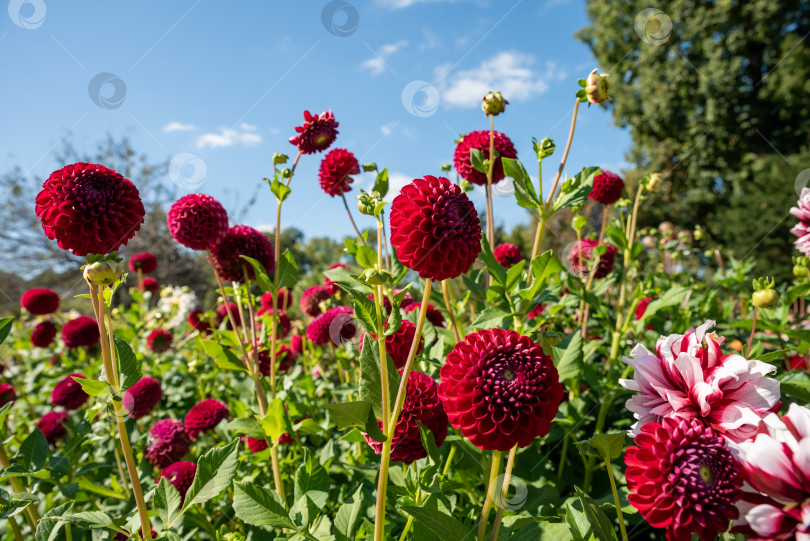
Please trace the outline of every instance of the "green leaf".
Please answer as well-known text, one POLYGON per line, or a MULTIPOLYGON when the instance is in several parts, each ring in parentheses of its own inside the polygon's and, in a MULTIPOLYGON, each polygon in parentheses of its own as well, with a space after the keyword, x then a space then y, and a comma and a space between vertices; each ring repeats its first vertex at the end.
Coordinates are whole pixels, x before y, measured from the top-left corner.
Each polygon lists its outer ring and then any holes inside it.
POLYGON ((93 380, 85 378, 76 377, 72 377, 73 380, 79 384, 84 392, 89 395, 95 397, 107 396, 112 394, 109 384, 105 381, 93 380))
POLYGON ((553 206, 552 212, 555 213, 559 210, 566 207, 577 207, 582 205, 586 200, 593 186, 594 177, 602 171, 597 167, 585 167, 574 177, 566 181, 561 188, 561 192, 553 206))
POLYGON ((174 515, 180 507, 181 503, 181 496, 178 490, 169 482, 168 478, 163 477, 158 484, 153 497, 153 506, 164 524, 167 525, 171 523, 174 515))
POLYGON ((475 533, 470 527, 466 526, 457 519, 436 509, 431 509, 413 506, 403 506, 402 509, 407 513, 413 516, 417 522, 421 523, 436 534, 440 539, 449 540, 456 540, 475 539, 475 533))
POLYGON ((566 269, 559 260, 553 250, 549 250, 533 258, 531 264, 533 281, 531 288, 527 291, 523 290, 520 294, 525 300, 531 300, 535 298, 540 290, 545 286, 549 278, 555 274, 566 269))
POLYGON ((268 403, 267 412, 264 418, 260 419, 259 422, 263 428, 266 435, 270 437, 274 444, 279 443, 281 436, 286 433, 295 439, 297 439, 295 431, 282 399, 278 397, 268 403))
POLYGON ((526 260, 522 260, 517 263, 511 266, 507 271, 506 285, 505 290, 508 292, 512 290, 522 277, 524 269, 526 265, 526 260))
POLYGON ((318 507, 324 507, 327 501, 330 482, 328 474, 325 469, 308 449, 304 448, 304 461, 296 471, 294 485, 294 498, 296 501, 306 495, 312 499, 318 507))
POLYGON ((513 529, 512 534, 508 539, 510 541, 574 541, 569 524, 565 523, 535 522, 531 522, 517 529, 513 529))
POLYGON ((248 372, 242 361, 232 352, 230 348, 221 343, 210 340, 204 340, 201 342, 205 352, 212 357, 216 366, 224 370, 248 372))
POLYGON ((472 148, 470 154, 470 162, 474 170, 487 175, 487 170, 486 159, 483 154, 480 150, 476 148, 472 148))
POLYGON ((271 192, 276 196, 279 201, 283 201, 290 195, 291 189, 283 183, 278 180, 280 179, 275 178, 270 185, 271 192))
MULTIPOLYGON (((58 539, 60 530, 64 523, 63 521, 39 520, 35 534, 36 541, 54 541, 58 539)), ((73 508, 74 502, 69 502, 57 507, 52 508, 43 515, 41 519, 47 519, 53 517, 57 517, 69 512, 73 508)))
POLYGON ((343 429, 351 427, 357 427, 363 430, 376 441, 381 442, 385 441, 385 437, 380 429, 373 412, 372 404, 367 401, 357 401, 345 403, 326 404, 326 409, 329 410, 333 420, 339 429, 343 429))
POLYGON ((498 328, 502 327, 503 321, 506 318, 513 315, 496 306, 490 306, 478 313, 475 319, 471 324, 472 327, 479 329, 483 329, 498 328))
POLYGON ((508 158, 501 158, 505 175, 512 178, 514 182, 516 200, 519 206, 532 210, 537 209, 542 209, 542 203, 535 191, 532 181, 521 162, 516 159, 508 158))
POLYGON ((363 498, 364 490, 361 484, 350 498, 340 506, 336 514, 334 521, 336 541, 353 541, 356 537, 356 533, 360 523, 361 515, 363 508, 363 498))
POLYGON ((358 245, 355 256, 358 263, 362 268, 374 268, 377 263, 377 252, 369 246, 363 245, 358 245))
POLYGON ((627 244, 628 242, 623 229, 614 225, 609 225, 611 226, 606 227, 605 231, 612 243, 623 251, 627 249, 627 244))
POLYGON ((594 501, 578 487, 574 487, 579 498, 586 516, 593 529, 594 535, 601 541, 613 541, 617 539, 616 533, 610 520, 594 501))
POLYGON ((389 183, 388 168, 378 172, 376 178, 374 186, 372 189, 373 192, 378 192, 380 199, 384 198, 387 194, 389 189, 389 183))
POLYGON ((306 531, 319 512, 319 508, 317 505, 309 495, 304 495, 294 503, 290 510, 289 515, 293 521, 302 531, 306 531))
MULTIPOLYGON (((380 363, 378 343, 367 333, 364 337, 363 345, 360 357, 360 375, 359 388, 360 398, 371 403, 375 414, 378 418, 382 418, 382 392, 380 363)), ((400 383, 400 377, 391 357, 387 355, 386 359, 388 367, 388 391, 389 401, 392 409, 400 383)))
POLYGON ((427 451, 428 457, 432 463, 437 465, 440 464, 440 456, 438 448, 435 441, 435 438, 432 432, 419 422, 418 426, 420 433, 420 438, 424 449, 427 451))
POLYGON ((292 289, 297 283, 299 279, 299 269, 289 249, 282 254, 279 264, 278 287, 286 287, 292 289))
POLYGON ((234 487, 234 494, 233 507, 237 517, 246 523, 255 526, 269 526, 277 528, 296 528, 278 494, 272 490, 267 490, 249 482, 235 482, 234 487))
POLYGON ((275 292, 275 288, 262 263, 251 257, 240 254, 241 259, 242 258, 252 265, 254 272, 254 276, 257 284, 263 291, 268 292, 268 291, 275 292))
POLYGON ((337 285, 351 296, 353 301, 354 314, 362 323, 366 327, 366 331, 370 332, 374 332, 376 328, 376 309, 373 301, 360 291, 343 283, 336 282, 337 285))
POLYGON ((674 286, 665 292, 657 299, 654 300, 649 303, 645 312, 640 320, 643 321, 652 318, 659 310, 679 305, 683 302, 690 290, 688 288, 681 286, 674 286))
POLYGON ((581 375, 584 362, 583 346, 583 342, 580 329, 576 328, 566 348, 553 348, 553 355, 559 378, 559 381, 564 382, 572 379, 576 379, 581 375))
POLYGON ((141 361, 138 360, 130 346, 122 339, 115 337, 116 361, 118 365, 118 371, 120 379, 121 388, 121 392, 125 391, 140 380, 143 376, 141 361))
POLYGON ((8 317, 0 319, 0 344, 2 344, 7 338, 11 330, 14 319, 13 317, 8 317))
POLYGON ((50 516, 43 516, 41 520, 51 520, 69 522, 77 525, 83 528, 93 529, 106 528, 111 528, 118 531, 119 529, 108 514, 100 511, 88 511, 69 514, 50 516))
POLYGON ((195 504, 203 503, 218 495, 229 486, 235 475, 237 467, 238 439, 234 439, 226 445, 213 448, 208 451, 198 460, 196 473, 193 481, 185 496, 183 511, 195 504))
POLYGON ((621 457, 624 446, 625 432, 620 433, 600 434, 592 436, 590 440, 586 440, 575 443, 581 454, 588 456, 593 456, 598 458, 611 460, 621 457))
POLYGON ((756 359, 764 362, 769 363, 780 360, 793 350, 790 349, 783 349, 774 351, 761 355, 756 359))
POLYGON ((782 395, 794 398, 803 403, 810 402, 810 374, 803 371, 791 371, 780 378, 780 391, 782 395))
POLYGON ((256 439, 262 439, 266 437, 265 431, 255 417, 251 416, 251 417, 240 418, 234 419, 222 426, 224 429, 236 433, 234 434, 244 435, 256 439))
POLYGON ((48 443, 44 435, 40 429, 34 428, 21 444, 17 453, 14 458, 14 462, 30 471, 36 471, 41 469, 47 461, 49 449, 48 443))
POLYGON ((482 250, 478 257, 483 261, 495 282, 503 286, 506 282, 507 271, 503 266, 498 263, 492 252, 485 236, 481 235, 481 242, 482 250))

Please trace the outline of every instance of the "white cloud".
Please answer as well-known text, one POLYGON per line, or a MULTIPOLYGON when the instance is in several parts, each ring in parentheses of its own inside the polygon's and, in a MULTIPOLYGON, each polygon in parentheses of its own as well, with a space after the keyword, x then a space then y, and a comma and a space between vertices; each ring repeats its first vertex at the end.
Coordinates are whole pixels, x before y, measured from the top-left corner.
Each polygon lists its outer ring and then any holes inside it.
POLYGON ((465 0, 377 0, 377 4, 378 3, 386 7, 394 9, 398 9, 410 7, 417 4, 428 3, 447 2, 451 3, 465 0))
POLYGON ((549 86, 547 81, 552 80, 557 74, 556 64, 550 62, 546 62, 546 73, 541 74, 533 68, 535 61, 534 55, 517 52, 502 52, 489 59, 482 62, 478 67, 447 74, 450 65, 443 65, 436 68, 436 74, 440 80, 441 96, 443 102, 451 105, 463 107, 479 107, 481 98, 489 91, 501 91, 505 98, 510 101, 526 100, 545 92, 549 86))
POLYGON ((400 192, 403 187, 411 183, 415 177, 395 172, 389 172, 389 188, 388 192, 384 198, 384 200, 390 204, 393 200, 400 192))
POLYGON ((219 133, 207 133, 197 137, 196 144, 198 148, 209 147, 207 148, 229 147, 239 144, 249 146, 258 145, 262 140, 262 136, 256 133, 257 127, 246 123, 241 123, 237 129, 225 128, 220 128, 219 133))
POLYGON ((400 122, 392 121, 381 126, 381 131, 383 135, 388 136, 399 123, 400 122))
POLYGON ((386 67, 385 59, 392 55, 408 44, 406 40, 402 40, 397 42, 383 45, 378 52, 376 52, 375 56, 364 61, 360 67, 364 69, 369 69, 373 77, 381 74, 385 71, 386 67))
POLYGON ((162 128, 163 133, 170 133, 179 131, 182 132, 189 131, 193 131, 197 128, 192 124, 184 124, 180 122, 175 121, 169 123, 162 128))

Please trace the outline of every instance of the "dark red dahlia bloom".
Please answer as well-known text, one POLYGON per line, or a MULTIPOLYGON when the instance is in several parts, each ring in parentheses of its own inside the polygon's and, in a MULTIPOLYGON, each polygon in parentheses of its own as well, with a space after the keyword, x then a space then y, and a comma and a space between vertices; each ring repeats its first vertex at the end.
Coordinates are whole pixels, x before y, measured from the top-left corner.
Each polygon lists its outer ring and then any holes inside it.
MULTIPOLYGON (((276 320, 276 331, 277 338, 283 338, 287 336, 291 329, 291 321, 286 312, 279 310, 277 319, 276 320)), ((270 307, 266 307, 260 309, 257 313, 258 316, 264 316, 268 318, 266 325, 269 334, 271 327, 270 319, 275 311, 270 307)))
POLYGON ((76 256, 91 254, 107 254, 126 244, 140 228, 144 220, 145 212, 138 190, 131 182, 118 173, 101 165, 82 163, 75 163, 53 172, 46 181, 36 199, 36 216, 41 220, 46 236, 50 239, 56 239, 60 248, 73 251, 76 256))
POLYGON ((34 346, 45 348, 52 344, 55 339, 57 332, 56 324, 49 320, 39 322, 33 330, 31 336, 31 341, 34 346))
POLYGON ((154 295, 157 293, 159 286, 158 282, 155 278, 151 277, 144 277, 138 285, 138 290, 142 292, 148 292, 154 295))
MULTIPOLYGON (((326 276, 324 276, 324 287, 328 293, 330 295, 334 296, 340 290, 336 283, 335 283, 330 279, 326 276)), ((349 269, 349 267, 341 263, 337 263, 330 266, 328 270, 339 268, 349 269)))
POLYGON ((209 334, 211 333, 213 327, 212 326, 211 321, 205 319, 201 316, 205 313, 201 310, 197 309, 189 313, 187 320, 190 326, 194 329, 202 333, 209 334))
POLYGON ((122 402, 124 408, 132 418, 138 419, 144 417, 149 414, 160 401, 162 397, 162 392, 160 382, 150 377, 143 377, 125 392, 122 402))
MULTIPOLYGON (((280 345, 277 350, 276 357, 277 373, 287 373, 293 367, 293 363, 295 356, 291 349, 285 345, 280 345)), ((263 376, 271 376, 271 358, 270 351, 266 349, 260 349, 258 357, 259 370, 263 376)))
MULTIPOLYGON (((405 366, 416 331, 415 325, 407 320, 403 319, 399 328, 395 333, 389 336, 385 337, 385 349, 388 356, 390 357, 396 368, 401 369, 405 366)), ((416 353, 417 355, 422 351, 424 343, 424 337, 420 337, 418 348, 416 353)), ((378 338, 372 333, 368 333, 375 341, 378 338)))
MULTIPOLYGON (((411 371, 408 378, 406 397, 402 413, 397 423, 392 441, 391 461, 410 464, 414 461, 426 457, 427 453, 422 444, 419 428, 420 423, 432 432, 437 446, 442 446, 448 432, 448 416, 439 397, 436 382, 428 376, 417 371, 411 371)), ((384 445, 365 435, 366 440, 377 454, 381 454, 384 445)))
POLYGON ((158 483, 163 478, 167 478, 170 483, 177 489, 181 496, 181 502, 183 502, 186 494, 193 482, 197 470, 197 466, 194 462, 184 461, 179 461, 166 466, 161 472, 158 478, 158 483))
POLYGON ((227 213, 220 203, 208 194, 193 193, 178 199, 172 206, 167 214, 167 221, 170 233, 178 243, 194 250, 207 250, 213 245, 219 242, 228 228, 228 218, 227 213))
POLYGON ((319 171, 319 182, 321 187, 326 194, 332 196, 340 195, 351 190, 349 185, 354 181, 350 175, 360 174, 360 169, 359 164, 353 153, 345 149, 335 148, 325 155, 321 163, 319 171))
POLYGON ((324 151, 334 142, 339 132, 337 129, 339 125, 330 109, 320 115, 313 115, 308 111, 304 111, 304 122, 303 126, 295 127, 295 131, 299 134, 290 138, 289 142, 297 147, 302 154, 311 154, 324 151))
POLYGON ((154 353, 163 353, 171 348, 173 336, 168 330, 158 328, 151 331, 147 338, 147 345, 149 350, 154 353))
POLYGON ((36 315, 44 315, 53 313, 58 309, 60 301, 59 295, 54 291, 48 288, 32 288, 24 292, 20 300, 20 305, 30 313, 36 315))
POLYGON ((628 500, 654 528, 666 528, 667 541, 689 541, 694 533, 703 541, 710 541, 728 529, 731 521, 740 515, 735 503, 741 498, 743 481, 737 466, 722 437, 700 421, 669 418, 664 418, 661 423, 648 423, 642 426, 633 446, 625 451, 626 476, 629 492, 628 500))
POLYGON ((792 370, 807 370, 807 360, 804 356, 797 354, 793 354, 788 359, 788 364, 792 370))
MULTIPOLYGON (((588 276, 594 263, 591 259, 594 248, 599 244, 596 240, 590 239, 583 239, 575 243, 568 256, 568 261, 574 273, 580 276, 588 276)), ((607 250, 601 255, 595 271, 594 277, 598 279, 603 278, 610 274, 614 268, 615 260, 615 255, 618 251, 616 247, 606 243, 607 250)))
POLYGON ((451 351, 440 371, 439 397, 443 400, 451 424, 480 449, 507 451, 517 444, 524 448, 537 438, 547 434, 563 395, 563 386, 559 383, 557 370, 540 345, 512 330, 490 329, 470 334, 451 351))
POLYGON ((8 403, 16 401, 17 397, 16 392, 13 386, 3 382, 0 386, 0 407, 1 407, 8 403))
POLYGON ((616 202, 621 196, 622 191, 624 187, 624 182, 619 176, 603 169, 602 172, 594 177, 593 187, 588 197, 593 200, 604 205, 610 205, 616 202))
POLYGON ((290 434, 286 432, 279 436, 279 444, 284 445, 288 445, 293 444, 295 440, 293 438, 290 434))
POLYGON ((635 319, 640 320, 644 315, 649 304, 653 299, 652 297, 645 297, 638 301, 635 311, 635 319))
POLYGON ((239 326, 241 323, 241 316, 237 305, 233 302, 229 302, 227 306, 224 304, 217 306, 216 312, 220 319, 220 322, 226 320, 228 329, 233 330, 234 325, 239 326), (229 318, 228 313, 228 307, 235 321, 232 323, 229 318))
MULTIPOLYGON (((445 321, 442 312, 434 306, 428 303, 426 311, 426 320, 436 327, 444 327, 445 321)), ((422 304, 417 302, 413 302, 403 307, 406 314, 414 311, 418 312, 422 304)))
MULTIPOLYGON (((276 307, 282 310, 288 310, 292 305, 292 295, 288 287, 279 288, 276 300, 276 307)), ((272 308, 274 296, 273 293, 268 291, 261 296, 260 303, 263 308, 272 308)))
POLYGON ((543 303, 539 303, 531 310, 527 316, 527 319, 534 319, 543 314, 545 306, 545 304, 543 303))
POLYGON ((391 244, 397 251, 397 256, 404 265, 416 271, 423 278, 431 278, 437 281, 457 277, 469 270, 481 250, 481 229, 478 214, 473 204, 459 186, 442 177, 425 176, 405 186, 393 201, 390 215, 391 233, 391 244))
POLYGON ((64 438, 67 434, 67 430, 64 423, 68 418, 68 414, 63 411, 52 411, 43 415, 37 423, 37 428, 41 430, 49 444, 55 445, 56 441, 64 438))
MULTIPOLYGON (((490 137, 490 131, 474 131, 461 138, 456 147, 454 154, 454 166, 461 177, 472 183, 479 185, 487 185, 487 175, 475 170, 472 166, 470 158, 472 148, 478 149, 483 155, 485 159, 489 159, 490 137)), ((495 131, 494 135, 495 149, 498 155, 493 167, 492 182, 494 184, 500 181, 505 177, 501 158, 517 158, 517 153, 511 140, 505 134, 495 131)))
POLYGON ((303 312, 308 315, 314 317, 321 315, 320 303, 330 298, 330 295, 324 286, 316 285, 305 290, 300 299, 300 307, 303 312))
POLYGON ((167 418, 156 422, 150 430, 150 441, 146 450, 145 457, 149 462, 157 467, 165 467, 181 459, 189 452, 191 441, 182 422, 176 419, 167 418))
POLYGON ((351 340, 356 335, 357 329, 353 308, 345 306, 338 306, 330 309, 313 320, 306 329, 307 338, 317 346, 324 346, 328 344, 340 345, 346 341, 351 340))
POLYGON ((85 379, 84 375, 76 373, 67 376, 54 387, 51 397, 51 401, 54 405, 63 407, 68 410, 74 410, 79 408, 88 400, 89 396, 73 378, 78 378, 85 379))
POLYGON ((523 260, 524 259, 519 249, 515 244, 505 243, 497 246, 494 251, 494 256, 497 261, 507 269, 523 260))
POLYGON ((303 350, 303 337, 296 334, 291 337, 290 342, 290 348, 295 358, 302 354, 303 350))
POLYGON ((227 406, 223 403, 215 399, 205 399, 191 408, 184 419, 185 429, 192 441, 196 441, 197 437, 202 433, 207 431, 211 431, 223 420, 227 418, 229 414, 227 406))
POLYGON ((263 451, 267 449, 269 445, 266 439, 259 439, 248 437, 246 439, 247 445, 251 452, 255 454, 263 451))
POLYGON ((230 228, 218 243, 212 246, 211 253, 213 262, 221 278, 226 281, 243 282, 246 278, 255 279, 255 274, 253 266, 240 256, 248 256, 260 262, 264 267, 267 273, 271 273, 274 268, 274 249, 273 244, 267 237, 257 230, 248 226, 238 225, 230 228))
POLYGON ((155 271, 157 266, 157 260, 156 256, 149 252, 135 253, 129 260, 128 264, 130 271, 135 272, 141 271, 142 274, 149 274, 155 271))

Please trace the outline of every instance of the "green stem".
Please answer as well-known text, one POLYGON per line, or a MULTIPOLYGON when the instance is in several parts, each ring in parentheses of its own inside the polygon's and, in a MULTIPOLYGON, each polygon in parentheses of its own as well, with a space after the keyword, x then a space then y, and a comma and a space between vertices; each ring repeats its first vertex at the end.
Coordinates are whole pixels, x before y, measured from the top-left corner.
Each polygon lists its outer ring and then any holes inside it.
POLYGON ((756 328, 757 316, 758 308, 755 304, 754 308, 752 322, 752 327, 747 346, 746 353, 746 358, 750 357, 749 356, 756 328))
POLYGON ((349 207, 346 199, 345 194, 341 194, 342 199, 347 213, 351 223, 356 233, 358 238, 363 245, 366 245, 366 242, 361 233, 353 217, 349 207))
POLYGON ((491 468, 487 488, 487 493, 480 518, 477 541, 483 541, 485 538, 488 520, 488 516, 493 504, 495 495, 495 488, 500 467, 502 452, 495 450, 492 454, 491 468))
POLYGON ((20 530, 14 518, 15 517, 8 517, 8 522, 11 529, 15 537, 15 541, 24 541, 20 530))
POLYGON ((492 532, 490 537, 490 541, 496 541, 497 539, 504 511, 504 504, 508 493, 512 470, 513 470, 517 449, 517 443, 510 451, 507 461, 500 495, 498 508, 492 532))
POLYGON ((448 281, 444 279, 441 283, 442 291, 446 309, 448 313, 451 322, 451 326, 454 336, 456 342, 460 341, 464 335, 463 330, 455 315, 454 307, 450 301, 448 289, 448 281))
POLYGON ((560 487, 562 483, 569 442, 569 435, 566 431, 563 442, 563 447, 562 445, 560 464, 558 468, 557 479, 556 487, 559 493, 562 493, 560 487))
POLYGON ((606 469, 607 469, 615 504, 620 529, 623 541, 628 541, 628 538, 622 513, 620 501, 614 477, 609 461, 606 457, 604 461, 606 469))

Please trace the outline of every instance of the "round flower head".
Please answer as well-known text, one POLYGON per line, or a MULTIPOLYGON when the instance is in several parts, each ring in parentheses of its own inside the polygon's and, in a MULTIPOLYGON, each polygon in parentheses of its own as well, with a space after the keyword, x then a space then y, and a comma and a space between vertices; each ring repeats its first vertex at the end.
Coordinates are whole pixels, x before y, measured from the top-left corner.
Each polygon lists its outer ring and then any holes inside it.
POLYGON ((312 317, 316 317, 321 315, 320 303, 329 299, 330 295, 325 287, 320 285, 309 287, 302 295, 299 304, 302 312, 312 317))
POLYGON ((588 197, 593 200, 604 205, 610 205, 615 203, 621 196, 624 186, 623 180, 617 175, 603 169, 602 172, 594 177, 593 187, 588 197))
POLYGON ((161 472, 158 478, 159 483, 161 478, 165 478, 177 489, 180 494, 182 503, 188 490, 192 485, 196 472, 197 467, 194 462, 184 461, 179 461, 166 466, 161 472))
POLYGON ((625 457, 627 486, 630 492, 628 500, 653 527, 666 529, 667 541, 690 541, 694 532, 701 541, 715 540, 718 534, 727 530, 731 521, 739 515, 735 504, 741 495, 742 479, 730 452, 725 446, 724 439, 710 428, 697 421, 667 418, 660 423, 647 423, 635 438, 635 445, 626 450, 625 457))
POLYGON ((202 433, 207 431, 211 431, 223 420, 227 418, 229 414, 227 406, 220 401, 213 399, 205 399, 191 408, 184 419, 185 429, 192 441, 196 441, 197 437, 202 433))
MULTIPOLYGON (((277 319, 276 320, 276 330, 277 338, 285 338, 291 329, 291 321, 286 312, 279 310, 277 319)), ((269 335, 272 324, 270 320, 274 312, 271 306, 265 308, 261 308, 257 313, 258 316, 263 316, 266 318, 265 325, 269 335)))
POLYGON ((212 325, 210 321, 202 317, 204 313, 203 311, 198 309, 199 310, 194 310, 189 313, 187 320, 190 326, 197 331, 202 333, 209 334, 212 332, 212 325))
MULTIPOLYGON (((459 175, 466 180, 477 185, 487 185, 487 174, 474 170, 470 158, 472 149, 477 149, 482 153, 484 159, 489 159, 490 137, 490 131, 474 131, 461 137, 457 144, 454 154, 454 165, 459 175)), ((517 153, 513 144, 509 138, 502 133, 495 131, 494 136, 495 149, 498 154, 493 167, 492 180, 493 184, 503 180, 505 176, 501 159, 506 158, 516 159, 517 153)))
POLYGON ((54 405, 63 407, 68 410, 74 410, 79 408, 88 400, 89 396, 82 388, 80 384, 72 378, 85 379, 84 375, 76 373, 67 376, 54 387, 51 397, 51 401, 54 405))
MULTIPOLYGON (((394 334, 385 337, 385 349, 387 354, 398 369, 402 369, 405 365, 409 354, 410 348, 414 339, 416 329, 414 324, 407 320, 403 319, 398 330, 394 334)), ((420 337, 418 348, 416 353, 417 355, 422 351, 424 343, 424 337, 420 337)), ((376 342, 377 338, 373 333, 368 333, 376 342)))
MULTIPOLYGON (((276 300, 276 307, 282 310, 288 310, 292 305, 292 298, 290 290, 286 287, 279 288, 276 300)), ((266 292, 261 296, 260 303, 263 308, 272 308, 273 304, 274 296, 272 292, 266 292)))
POLYGON ((55 339, 57 332, 56 325, 51 321, 47 320, 39 323, 33 330, 31 336, 31 341, 34 346, 44 348, 50 346, 55 339))
POLYGON ((134 254, 129 260, 128 264, 130 271, 137 273, 140 270, 142 274, 149 274, 155 271, 157 266, 157 258, 152 253, 146 252, 134 254))
MULTIPOLYGON (((426 320, 436 327, 444 327, 445 323, 444 317, 441 311, 431 304, 428 303, 426 313, 426 320)), ((417 302, 413 302, 403 307, 406 314, 414 311, 420 311, 421 303, 417 302)))
POLYGON ((338 306, 330 309, 313 320, 308 326, 306 330, 307 337, 311 342, 317 346, 324 346, 328 344, 339 345, 346 341, 351 340, 355 335, 357 331, 357 326, 355 321, 353 308, 345 306, 338 306))
POLYGON ((639 343, 631 352, 631 358, 623 357, 624 362, 635 369, 633 380, 619 380, 622 386, 637 393, 627 401, 626 406, 638 420, 635 429, 651 422, 661 422, 661 418, 696 419, 712 427, 716 432, 733 441, 742 441, 754 436, 761 421, 780 401, 779 381, 765 377, 776 370, 774 366, 757 360, 749 360, 737 354, 723 355, 720 346, 724 339, 706 332, 714 325, 714 321, 708 321, 692 332, 682 335, 675 334, 659 338, 654 354, 639 343))
POLYGON ((216 313, 219 318, 219 322, 225 320, 227 324, 227 328, 232 331, 234 323, 238 327, 241 323, 241 315, 235 302, 229 302, 227 306, 224 304, 219 305, 216 309, 216 313), (235 321, 231 323, 228 312, 229 307, 235 321))
POLYGON ((354 182, 350 175, 360 174, 360 169, 359 164, 353 153, 345 149, 337 148, 332 150, 324 156, 319 169, 319 182, 321 187, 326 194, 333 197, 342 194, 351 190, 349 184, 354 182))
POLYGON ((1 407, 8 403, 16 401, 17 397, 16 392, 13 386, 3 382, 0 386, 0 407, 1 407))
POLYGON ((172 334, 167 330, 158 328, 151 331, 147 338, 147 345, 149 350, 154 353, 162 353, 170 349, 172 344, 172 334))
POLYGON ((60 301, 58 294, 53 290, 46 288, 33 288, 26 291, 22 296, 20 300, 21 306, 30 313, 36 315, 44 315, 54 313, 58 309, 60 301))
POLYGON ((519 249, 515 244, 505 243, 497 246, 494 251, 494 256, 498 263, 508 269, 512 266, 518 263, 524 259, 519 249))
MULTIPOLYGON (((392 441, 391 461, 409 464, 428 455, 423 445, 419 428, 420 423, 432 433, 437 447, 442 445, 448 433, 448 416, 438 395, 438 389, 434 380, 428 376, 417 371, 411 371, 408 378, 406 396, 401 415, 397 423, 392 441)), ((365 435, 365 439, 377 454, 382 454, 383 444, 365 435)), ((381 421, 377 422, 382 426, 381 421)))
POLYGON ((37 423, 36 427, 43 433, 48 443, 55 446, 56 441, 64 438, 67 434, 67 430, 64 423, 68 418, 68 414, 64 411, 52 411, 43 415, 37 423))
POLYGON ((253 266, 240 256, 248 256, 260 262, 267 273, 272 273, 274 266, 274 248, 272 243, 267 237, 257 230, 248 226, 238 225, 230 228, 218 243, 212 246, 211 251, 213 263, 223 280, 228 281, 243 282, 246 278, 255 279, 255 274, 253 266))
POLYGON ((57 241, 60 248, 73 251, 76 256, 83 256, 90 254, 107 254, 126 244, 140 228, 144 220, 145 212, 138 190, 131 182, 118 173, 101 165, 82 163, 75 163, 53 172, 46 181, 36 199, 36 216, 41 220, 46 236, 57 241))
MULTIPOLYGON (((568 255, 568 262, 574 274, 585 277, 589 275, 595 262, 591 260, 594 249, 599 244, 596 240, 590 239, 583 239, 575 243, 568 255)), ((606 248, 605 252, 599 256, 599 261, 594 272, 594 278, 599 279, 604 278, 610 274, 614 267, 617 248, 609 244, 605 244, 606 248)))
POLYGON ((132 418, 138 419, 144 417, 149 414, 160 401, 162 397, 162 392, 160 384, 157 380, 147 377, 143 377, 125 392, 122 402, 123 407, 132 418))
POLYGON ((295 131, 299 134, 290 138, 289 142, 297 147, 302 154, 311 154, 324 151, 334 142, 339 132, 337 129, 339 125, 330 109, 320 115, 313 115, 308 111, 304 111, 304 122, 303 126, 295 127, 295 131))
POLYGON ((480 449, 506 451, 517 445, 524 448, 537 438, 547 434, 563 395, 563 386, 559 383, 557 370, 540 345, 512 330, 492 329, 470 334, 451 351, 440 371, 439 396, 444 403, 451 424, 480 449))
POLYGON ((146 276, 142 280, 138 285, 138 290, 142 292, 148 292, 154 295, 157 293, 159 286, 158 282, 155 278, 146 276))
MULTIPOLYGON (((337 294, 340 290, 336 283, 332 281, 328 276, 324 276, 324 287, 329 295, 333 296, 337 294)), ((350 269, 347 265, 341 263, 337 263, 330 266, 329 270, 339 268, 350 269)))
POLYGON ((210 246, 218 243, 228 228, 228 218, 227 213, 220 203, 210 195, 195 193, 179 198, 172 206, 167 214, 167 220, 169 231, 174 239, 182 245, 195 250, 208 250, 210 246))
POLYGON ((423 278, 431 278, 437 281, 457 277, 468 271, 480 252, 481 232, 479 217, 473 204, 459 186, 442 177, 425 176, 406 185, 393 200, 390 214, 391 234, 391 244, 397 251, 397 255, 404 265, 415 271, 423 278))
POLYGON ((794 217, 798 218, 799 222, 791 229, 791 233, 799 238, 795 242, 796 249, 806 256, 810 256, 810 188, 805 187, 802 190, 796 207, 791 207, 790 212, 794 217))
POLYGON ((290 342, 290 348, 295 358, 302 354, 304 345, 303 344, 303 337, 296 334, 291 337, 290 342))
POLYGON ((266 450, 269 446, 268 442, 264 439, 259 439, 248 437, 247 436, 246 441, 247 445, 251 452, 255 454, 266 450))
POLYGON ((145 457, 149 462, 157 467, 165 467, 181 459, 189 452, 191 441, 185 430, 182 422, 176 419, 167 418, 156 422, 150 430, 150 441, 146 450, 145 457))

